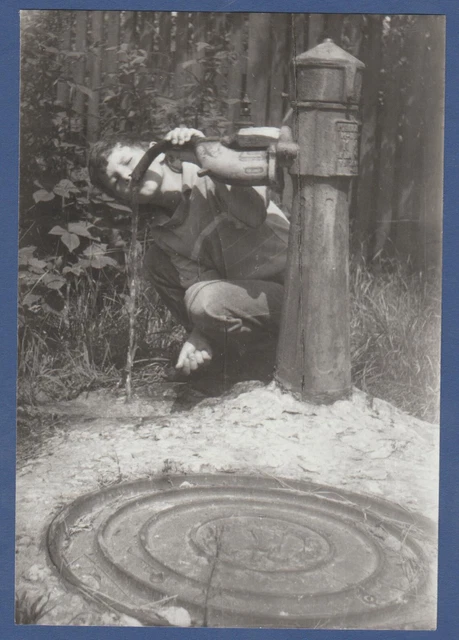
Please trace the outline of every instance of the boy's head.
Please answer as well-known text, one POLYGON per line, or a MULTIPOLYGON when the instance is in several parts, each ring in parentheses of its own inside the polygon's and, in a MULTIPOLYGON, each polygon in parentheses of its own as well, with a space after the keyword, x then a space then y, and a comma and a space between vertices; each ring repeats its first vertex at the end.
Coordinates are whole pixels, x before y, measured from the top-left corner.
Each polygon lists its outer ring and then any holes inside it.
MULTIPOLYGON (((153 144, 140 140, 131 134, 114 134, 92 145, 89 153, 88 166, 89 176, 92 184, 113 197, 124 202, 130 202, 130 177, 135 167, 146 151, 153 144)), ((161 183, 162 173, 160 163, 154 161, 147 172, 139 193, 139 201, 149 202, 161 183)))

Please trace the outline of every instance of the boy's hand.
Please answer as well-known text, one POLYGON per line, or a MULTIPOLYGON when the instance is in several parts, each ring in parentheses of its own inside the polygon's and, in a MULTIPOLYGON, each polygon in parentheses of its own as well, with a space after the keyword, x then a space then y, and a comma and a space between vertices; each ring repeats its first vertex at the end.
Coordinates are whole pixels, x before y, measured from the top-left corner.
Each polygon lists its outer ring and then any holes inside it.
POLYGON ((204 134, 200 131, 196 129, 180 126, 171 131, 165 136, 165 140, 169 140, 175 145, 182 145, 190 140, 193 136, 204 137, 204 134))
POLYGON ((176 369, 181 369, 185 375, 189 375, 191 372, 196 370, 206 363, 210 361, 212 357, 212 352, 210 344, 204 335, 196 329, 193 330, 186 341, 183 345, 177 361, 176 369))

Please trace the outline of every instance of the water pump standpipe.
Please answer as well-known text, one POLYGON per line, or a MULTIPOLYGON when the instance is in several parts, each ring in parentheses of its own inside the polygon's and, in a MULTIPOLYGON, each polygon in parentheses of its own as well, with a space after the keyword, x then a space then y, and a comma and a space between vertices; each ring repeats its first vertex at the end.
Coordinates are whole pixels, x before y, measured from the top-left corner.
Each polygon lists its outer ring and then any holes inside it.
POLYGON ((299 147, 298 156, 290 170, 293 182, 293 203, 283 309, 278 347, 276 380, 282 387, 306 401, 316 403, 331 403, 350 396, 351 390, 349 283, 349 204, 351 183, 359 171, 359 105, 364 64, 333 43, 329 38, 322 43, 293 59, 293 76, 295 80, 291 88, 292 124, 299 147))
POLYGON ((182 145, 174 145, 169 141, 161 141, 148 149, 135 168, 131 177, 131 189, 134 190, 140 183, 148 168, 155 158, 164 153, 172 151, 179 159, 182 153, 185 160, 196 164, 202 168, 198 175, 208 175, 213 179, 230 185, 247 186, 267 186, 277 189, 282 189, 283 168, 291 165, 296 158, 298 147, 293 143, 291 131, 288 127, 277 128, 271 127, 247 127, 230 136, 222 138, 193 136, 190 141, 182 145))

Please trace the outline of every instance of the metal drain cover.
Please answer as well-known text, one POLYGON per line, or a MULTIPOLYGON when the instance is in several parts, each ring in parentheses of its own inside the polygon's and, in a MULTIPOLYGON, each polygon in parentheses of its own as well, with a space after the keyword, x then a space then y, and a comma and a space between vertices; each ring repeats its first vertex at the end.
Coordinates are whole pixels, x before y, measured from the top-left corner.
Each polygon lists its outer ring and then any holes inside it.
POLYGON ((173 603, 188 609, 195 625, 230 626, 356 628, 394 628, 434 616, 433 598, 426 594, 428 565, 424 551, 431 544, 425 522, 392 504, 310 483, 245 476, 189 475, 161 477, 119 485, 79 498, 56 517, 48 530, 48 545, 50 556, 61 576, 87 594, 97 594, 97 598, 147 624, 155 624, 154 602, 172 596, 173 603))

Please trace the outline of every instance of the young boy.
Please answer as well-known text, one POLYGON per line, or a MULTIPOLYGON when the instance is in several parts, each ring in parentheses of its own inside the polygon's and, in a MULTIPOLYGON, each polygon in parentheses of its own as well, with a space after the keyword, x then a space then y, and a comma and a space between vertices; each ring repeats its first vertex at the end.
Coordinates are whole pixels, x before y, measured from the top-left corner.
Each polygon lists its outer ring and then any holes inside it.
MULTIPOLYGON (((151 206, 151 220, 155 231, 152 245, 144 257, 144 276, 154 286, 164 303, 190 333, 182 348, 175 367, 187 376, 200 369, 213 358, 215 364, 229 358, 235 360, 244 354, 247 362, 253 361, 253 354, 258 353, 258 362, 273 370, 276 340, 279 327, 283 294, 283 278, 286 262, 289 222, 278 207, 268 200, 266 187, 230 186, 214 181, 208 176, 198 177, 199 166, 188 162, 174 163, 172 153, 158 156, 147 170, 139 191, 139 204, 151 206)), ((90 151, 89 171, 91 182, 123 203, 130 204, 130 176, 149 144, 122 135, 95 143, 90 151)), ((193 136, 204 136, 200 131, 180 126, 165 136, 176 145, 184 144, 193 136)))

